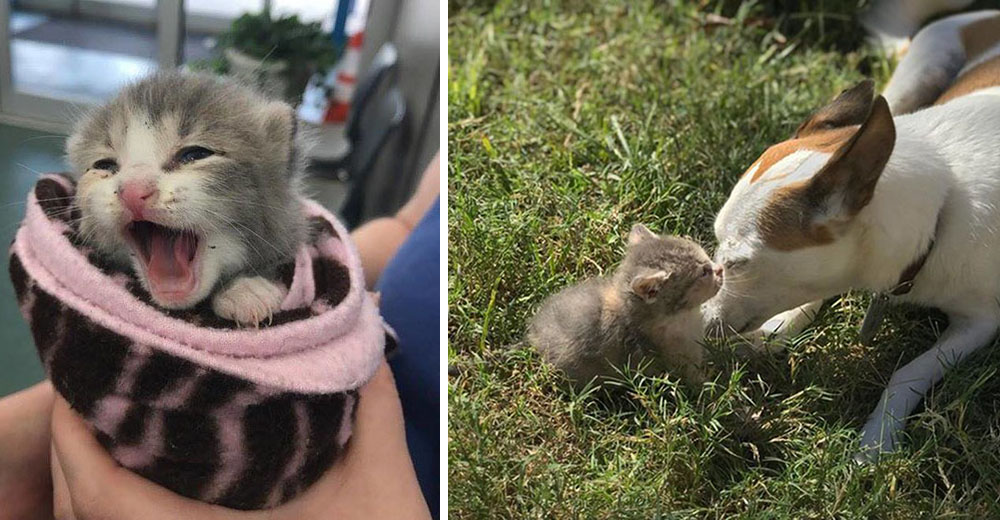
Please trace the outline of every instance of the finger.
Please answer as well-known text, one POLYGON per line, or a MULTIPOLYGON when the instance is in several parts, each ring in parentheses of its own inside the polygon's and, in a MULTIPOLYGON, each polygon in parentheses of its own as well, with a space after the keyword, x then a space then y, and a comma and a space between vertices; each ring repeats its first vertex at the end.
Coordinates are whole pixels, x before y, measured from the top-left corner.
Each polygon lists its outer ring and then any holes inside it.
POLYGON ((51 385, 46 380, 27 389, 0 399, 0 505, 0 520, 52 519, 51 475, 49 470, 50 438, 50 420, 53 391, 51 385))
POLYGON ((238 513, 192 500, 178 495, 118 466, 97 442, 82 419, 71 409, 64 399, 57 397, 53 406, 52 435, 55 458, 62 473, 73 512, 80 519, 100 518, 104 520, 122 520, 140 518, 151 520, 173 520, 178 518, 213 519, 246 518, 238 513))

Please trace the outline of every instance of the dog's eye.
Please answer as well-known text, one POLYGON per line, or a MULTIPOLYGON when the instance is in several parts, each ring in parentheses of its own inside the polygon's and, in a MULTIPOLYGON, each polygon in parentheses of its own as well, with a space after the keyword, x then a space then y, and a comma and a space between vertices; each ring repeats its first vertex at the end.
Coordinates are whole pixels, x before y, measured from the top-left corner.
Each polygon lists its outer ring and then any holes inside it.
POLYGON ((699 276, 704 277, 712 275, 712 274, 714 270, 712 265, 710 264, 704 264, 702 270, 699 276))
POLYGON ((182 164, 185 164, 206 158, 215 154, 215 152, 206 148, 198 146, 192 146, 181 149, 175 156, 177 161, 182 164))
POLYGON ((112 159, 102 159, 97 161, 93 164, 91 168, 97 170, 105 170, 114 173, 118 171, 118 165, 116 161, 112 159))

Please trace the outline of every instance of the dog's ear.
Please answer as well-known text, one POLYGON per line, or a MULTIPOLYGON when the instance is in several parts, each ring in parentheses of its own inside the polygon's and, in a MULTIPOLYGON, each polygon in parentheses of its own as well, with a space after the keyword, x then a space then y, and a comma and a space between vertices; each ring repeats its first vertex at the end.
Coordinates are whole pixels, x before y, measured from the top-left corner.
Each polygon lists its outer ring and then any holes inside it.
POLYGON ((835 240, 835 234, 871 201, 878 180, 893 151, 896 138, 894 122, 886 100, 880 95, 874 100, 870 112, 860 126, 847 141, 834 151, 824 166, 808 180, 789 184, 776 190, 770 201, 760 212, 759 225, 762 239, 772 247, 781 250, 790 250, 829 243, 835 240))
POLYGON ((873 106, 874 82, 867 78, 849 89, 843 91, 832 102, 813 113, 806 121, 801 124, 795 133, 794 138, 804 137, 819 131, 861 124, 865 122, 873 106))
POLYGON ((635 224, 632 228, 628 236, 627 241, 628 246, 633 246, 645 240, 658 237, 643 224, 635 224))
POLYGON ((823 207, 847 218, 854 216, 871 201, 877 182, 893 150, 896 138, 894 122, 887 101, 879 95, 874 101, 869 114, 852 138, 837 150, 819 172, 813 176, 806 187, 805 194, 810 204, 815 207, 823 207))
POLYGON ((654 302, 664 283, 669 280, 672 274, 661 270, 651 274, 636 275, 630 282, 631 291, 647 303, 654 302))

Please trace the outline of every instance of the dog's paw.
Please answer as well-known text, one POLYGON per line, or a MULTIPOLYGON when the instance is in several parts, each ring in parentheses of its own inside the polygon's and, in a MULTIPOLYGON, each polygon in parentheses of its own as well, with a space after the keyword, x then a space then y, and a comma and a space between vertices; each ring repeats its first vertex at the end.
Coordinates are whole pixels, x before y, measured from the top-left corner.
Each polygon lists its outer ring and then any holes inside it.
POLYGON ((896 37, 891 35, 875 33, 870 33, 867 39, 867 43, 875 49, 883 54, 888 58, 896 60, 901 60, 909 50, 912 40, 908 37, 896 37))
POLYGON ((876 461, 881 454, 893 452, 896 448, 899 428, 893 425, 893 421, 883 421, 876 418, 871 418, 864 426, 861 433, 860 448, 859 452, 855 454, 855 461, 862 464, 876 461))
POLYGON ((894 59, 901 59, 909 49, 913 34, 917 32, 922 24, 921 21, 907 16, 903 13, 894 12, 890 9, 880 9, 876 8, 861 15, 858 20, 867 33, 867 43, 875 49, 880 51, 887 57, 894 59))
POLYGON ((272 317, 274 313, 279 310, 287 292, 286 289, 265 278, 258 276, 252 277, 238 277, 213 296, 212 305, 213 311, 220 317, 234 321, 243 326, 255 326, 272 317))

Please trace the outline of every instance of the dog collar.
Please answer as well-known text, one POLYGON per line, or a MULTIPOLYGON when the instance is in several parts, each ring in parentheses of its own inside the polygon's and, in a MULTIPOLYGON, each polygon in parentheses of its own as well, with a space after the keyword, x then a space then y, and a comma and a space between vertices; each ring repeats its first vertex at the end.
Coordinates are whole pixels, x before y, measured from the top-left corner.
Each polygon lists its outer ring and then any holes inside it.
POLYGON ((912 290, 915 279, 931 254, 934 245, 937 232, 940 225, 940 213, 939 211, 934 233, 925 251, 915 260, 906 267, 900 275, 897 283, 893 288, 875 295, 868 307, 859 333, 859 342, 868 346, 880 327, 886 311, 889 305, 890 297, 905 295, 912 290))
POLYGON ((939 209, 936 220, 933 234, 923 254, 907 266, 901 274, 896 285, 890 290, 880 293, 879 296, 887 297, 890 296, 899 296, 907 294, 912 290, 915 279, 926 262, 933 250, 937 234, 940 228, 942 211, 939 209))
POLYGON ((926 262, 934 246, 934 238, 932 237, 930 243, 924 253, 908 266, 901 274, 896 286, 886 293, 889 295, 894 296, 905 295, 911 291, 916 277, 926 262))

